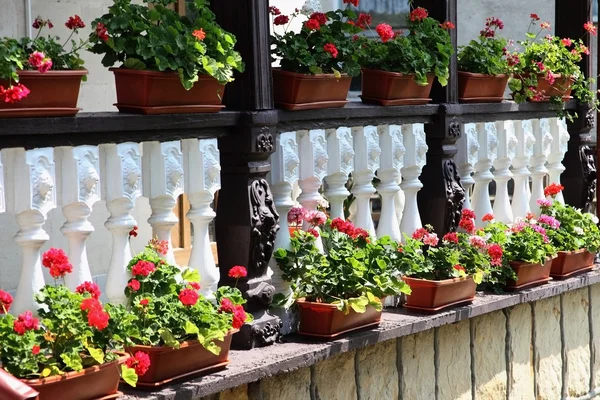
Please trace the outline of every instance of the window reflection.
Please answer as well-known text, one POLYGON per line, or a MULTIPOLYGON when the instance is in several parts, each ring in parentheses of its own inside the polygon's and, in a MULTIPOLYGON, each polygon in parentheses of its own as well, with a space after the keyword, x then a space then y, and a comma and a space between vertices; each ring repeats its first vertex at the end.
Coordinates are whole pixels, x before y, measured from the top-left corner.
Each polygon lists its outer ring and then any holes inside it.
POLYGON ((380 23, 384 22, 390 24, 395 29, 403 28, 406 27, 406 15, 410 10, 408 0, 361 0, 359 7, 360 12, 366 12, 371 14, 373 18, 373 25, 375 26, 380 23))

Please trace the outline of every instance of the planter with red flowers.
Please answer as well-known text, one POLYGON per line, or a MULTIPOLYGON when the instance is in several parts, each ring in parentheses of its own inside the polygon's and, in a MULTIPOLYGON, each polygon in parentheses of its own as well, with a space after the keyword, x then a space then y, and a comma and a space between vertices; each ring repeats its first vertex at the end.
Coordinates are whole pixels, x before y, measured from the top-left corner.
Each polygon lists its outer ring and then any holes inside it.
MULTIPOLYGON (((29 310, 16 317, 8 314, 12 300, 7 293, 0 291, 0 335, 2 342, 0 349, 0 359, 3 369, 39 392, 39 400, 81 400, 118 397, 119 376, 134 387, 139 375, 144 375, 148 366, 130 368, 134 361, 123 352, 126 339, 133 331, 131 316, 123 307, 109 304, 103 305, 99 300, 101 292, 95 283, 85 282, 72 292, 65 286, 57 282, 64 282, 64 275, 73 270, 63 250, 52 249, 44 254, 43 263, 55 279, 55 285, 45 285, 35 297, 41 308, 37 310, 40 320, 29 310)), ((135 358, 144 358, 142 353, 135 358)))
MULTIPOLYGON (((140 377, 137 386, 145 388, 154 388, 185 377, 195 376, 225 368, 228 363, 228 357, 232 336, 251 316, 243 311, 244 300, 240 291, 234 288, 222 287, 215 293, 218 305, 212 303, 198 293, 200 277, 196 270, 174 266, 167 263, 161 258, 160 253, 164 253, 166 242, 152 240, 142 253, 133 258, 128 267, 133 277, 129 282, 125 290, 129 303, 128 307, 135 317, 131 322, 134 328, 129 339, 134 343, 126 348, 131 354, 148 353, 150 364, 147 373, 140 377)), ((241 266, 231 272, 240 275, 245 272, 241 266)))
POLYGON ((387 236, 376 240, 370 238, 368 232, 355 226, 350 222, 337 218, 332 221, 321 211, 304 212, 306 222, 310 225, 307 231, 298 231, 291 239, 291 250, 279 249, 273 254, 283 273, 283 278, 292 283, 300 317, 299 333, 308 336, 329 339, 351 331, 380 324, 383 297, 409 293, 409 289, 396 272, 401 255, 398 251, 398 245, 387 236), (316 244, 318 238, 322 241, 322 248, 316 244))
POLYGON ((72 31, 67 41, 61 41, 59 37, 42 35, 45 29, 53 29, 52 21, 36 18, 32 26, 37 30, 35 38, 26 37, 19 40, 8 38, 0 39, 0 118, 21 117, 74 116, 80 110, 77 105, 81 81, 86 79, 87 71, 83 67, 83 62, 78 53, 88 42, 77 43, 69 40, 86 26, 78 15, 69 18, 65 25, 72 31), (66 43, 72 43, 71 47, 66 49, 66 43))
POLYGON ((346 98, 350 87, 351 77, 356 76, 360 73, 357 54, 358 42, 351 37, 363 30, 352 21, 357 17, 351 5, 358 4, 358 1, 343 0, 348 6, 344 9, 323 13, 307 4, 303 8, 290 16, 284 15, 275 7, 270 8, 274 26, 271 40, 274 47, 272 52, 276 59, 280 61, 280 68, 273 69, 273 87, 276 106, 288 110, 302 110, 324 108, 343 107, 347 102, 346 98), (293 19, 298 18, 301 13, 309 17, 303 24, 299 33, 288 30, 293 19))
POLYGON ((487 243, 484 237, 474 234, 474 213, 464 209, 460 225, 465 231, 460 233, 452 232, 445 235, 441 242, 430 226, 419 229, 413 233, 412 237, 406 237, 402 254, 407 260, 409 267, 404 278, 411 288, 411 293, 407 298, 404 307, 420 313, 433 313, 450 308, 471 303, 475 297, 476 287, 488 275, 492 266, 501 262, 502 250, 499 246, 487 243))
POLYGON ((564 188, 560 184, 551 184, 543 190, 546 198, 538 200, 541 212, 538 222, 547 228, 549 239, 558 251, 558 255, 552 262, 550 274, 554 279, 562 279, 591 270, 594 264, 594 257, 600 248, 600 230, 598 226, 598 218, 592 214, 584 212, 555 199, 564 188))
POLYGON ((186 3, 189 10, 188 16, 180 16, 171 5, 177 4, 178 0, 154 1, 151 8, 146 4, 135 4, 128 0, 114 0, 107 13, 94 21, 96 29, 89 37, 93 45, 90 50, 96 54, 104 54, 103 65, 109 68, 118 63, 120 67, 111 69, 115 76, 117 99, 116 107, 122 112, 151 114, 200 113, 218 112, 223 108, 222 101, 226 84, 234 80, 234 71, 244 72, 244 64, 239 53, 234 48, 236 41, 235 36, 224 30, 216 23, 215 18, 206 0, 193 0, 186 3), (128 24, 121 24, 123 19, 127 20, 128 24))
MULTIPOLYGON (((409 35, 405 35, 402 31, 394 31, 390 25, 383 23, 378 25, 375 30, 379 36, 378 41, 365 37, 357 38, 360 48, 360 61, 362 68, 362 102, 387 106, 425 104, 431 101, 429 97, 435 76, 443 87, 448 83, 450 57, 454 51, 448 30, 455 27, 450 21, 442 23, 428 16, 428 11, 420 7, 411 11, 407 18, 409 35)), ((358 25, 369 27, 371 16, 367 14, 359 14, 358 25)))

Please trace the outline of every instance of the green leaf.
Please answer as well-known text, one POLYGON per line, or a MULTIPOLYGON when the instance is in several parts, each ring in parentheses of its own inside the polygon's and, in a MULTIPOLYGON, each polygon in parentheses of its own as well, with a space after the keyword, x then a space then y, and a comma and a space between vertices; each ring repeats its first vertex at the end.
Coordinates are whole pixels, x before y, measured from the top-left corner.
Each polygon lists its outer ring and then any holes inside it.
POLYGON ((137 70, 143 70, 147 69, 146 64, 141 61, 141 60, 134 58, 128 58, 123 64, 125 68, 137 70))
POLYGON ((99 363, 100 365, 104 363, 104 353, 105 352, 100 349, 98 349, 90 347, 86 347, 93 359, 99 363))
POLYGON ((186 334, 198 334, 199 332, 199 328, 193 323, 188 320, 186 320, 184 328, 186 334))
POLYGON ((179 348, 180 344, 179 343, 169 329, 159 329, 159 333, 162 339, 167 346, 175 348, 179 348))
POLYGON ((216 355, 219 355, 221 351, 221 348, 213 341, 204 344, 204 346, 207 350, 216 355))
POLYGON ((183 280, 184 280, 188 282, 200 282, 200 276, 198 271, 194 269, 190 268, 188 268, 183 271, 182 276, 183 280))
POLYGON ((138 379, 138 377, 136 373, 134 368, 130 368, 123 364, 122 366, 121 364, 121 378, 128 384, 133 387, 136 387, 138 379))
POLYGON ((83 369, 81 357, 77 354, 73 354, 63 353, 60 356, 63 361, 67 367, 72 369, 74 371, 79 371, 83 369))
POLYGON ((351 308, 356 312, 358 313, 362 313, 366 312, 366 307, 369 303, 369 301, 366 296, 362 296, 357 298, 348 299, 348 303, 351 308))
POLYGON ((236 43, 234 41, 230 34, 225 34, 224 37, 225 41, 230 44, 233 45, 236 43))

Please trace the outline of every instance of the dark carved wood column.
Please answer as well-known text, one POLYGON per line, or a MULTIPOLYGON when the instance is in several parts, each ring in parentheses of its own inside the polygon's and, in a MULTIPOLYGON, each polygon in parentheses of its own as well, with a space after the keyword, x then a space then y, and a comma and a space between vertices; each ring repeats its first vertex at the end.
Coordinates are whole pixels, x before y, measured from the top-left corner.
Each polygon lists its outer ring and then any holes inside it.
POLYGON ((233 347, 243 349, 272 344, 279 338, 280 319, 268 311, 275 291, 267 274, 268 263, 272 255, 279 219, 273 203, 273 198, 265 176, 270 170, 269 158, 274 149, 274 136, 278 113, 272 110, 273 106, 271 85, 268 0, 237 0, 233 6, 230 2, 214 0, 212 6, 222 27, 235 34, 238 40, 237 47, 246 63, 247 71, 243 74, 238 74, 234 83, 227 85, 225 93, 225 103, 228 108, 244 111, 238 125, 231 134, 219 139, 222 170, 221 174, 222 186, 219 195, 216 222, 216 234, 221 275, 220 285, 234 286, 236 280, 228 277, 228 270, 235 265, 247 266, 248 276, 244 279, 240 279, 237 285, 248 301, 246 308, 255 318, 254 322, 244 325, 239 333, 234 335, 233 347))
MULTIPOLYGON (((587 104, 579 104, 577 110, 578 118, 568 124, 568 129, 570 136, 567 153, 563 162, 566 168, 561 178, 561 182, 565 187, 563 194, 566 202, 585 211, 591 211, 592 204, 596 189, 596 166, 593 151, 590 147, 591 139, 591 132, 594 125, 594 112, 587 104)), ((591 20, 592 0, 583 0, 576 2, 565 0, 556 0, 556 15, 561 17, 556 19, 556 35, 563 37, 578 38, 583 36, 586 46, 591 47, 592 41, 590 37, 583 28, 584 23, 591 20)), ((592 69, 592 57, 584 57, 580 65, 586 77, 590 76, 592 69)))
MULTIPOLYGON (((440 107, 440 111, 433 124, 429 124, 425 126, 427 144, 429 148, 427 155, 427 163, 420 178, 424 186, 418 195, 419 209, 423 224, 432 224, 439 235, 456 230, 465 198, 465 191, 461 184, 454 159, 457 152, 456 141, 460 138, 461 132, 460 125, 456 117, 451 114, 452 106, 448 107, 440 107)), ((414 5, 426 8, 429 12, 430 16, 440 21, 452 21, 457 27, 457 0, 415 0, 414 5)), ((436 82, 432 91, 433 102, 443 104, 450 104, 458 102, 456 54, 451 59, 449 84, 444 88, 436 82)), ((450 31, 453 45, 456 53, 457 44, 457 34, 456 29, 450 31)))

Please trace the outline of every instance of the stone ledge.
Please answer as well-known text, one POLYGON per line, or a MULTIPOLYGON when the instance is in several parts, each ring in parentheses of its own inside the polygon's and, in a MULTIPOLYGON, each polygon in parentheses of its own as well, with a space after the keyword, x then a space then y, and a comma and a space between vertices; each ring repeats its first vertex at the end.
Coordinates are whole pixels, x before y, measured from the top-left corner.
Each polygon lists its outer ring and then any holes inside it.
POLYGON ((246 351, 231 351, 229 367, 225 370, 203 377, 175 384, 154 392, 143 392, 138 390, 126 389, 126 394, 120 400, 144 399, 149 400, 179 400, 196 399, 279 374, 311 366, 336 355, 378 343, 428 330, 520 304, 539 300, 559 295, 563 293, 600 283, 600 269, 562 281, 554 281, 542 286, 514 294, 496 295, 478 292, 476 299, 471 305, 458 308, 434 315, 419 315, 402 308, 385 310, 381 324, 378 328, 355 333, 331 342, 316 342, 297 336, 284 337, 284 343, 246 351))

